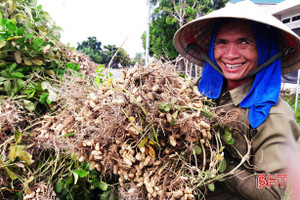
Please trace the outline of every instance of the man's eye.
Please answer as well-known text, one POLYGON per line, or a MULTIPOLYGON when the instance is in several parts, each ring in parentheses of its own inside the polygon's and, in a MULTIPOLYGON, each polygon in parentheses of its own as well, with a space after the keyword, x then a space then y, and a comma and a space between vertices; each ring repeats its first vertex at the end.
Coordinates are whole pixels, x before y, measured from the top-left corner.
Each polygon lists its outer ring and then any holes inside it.
POLYGON ((240 42, 240 44, 250 44, 250 42, 246 39, 241 39, 240 42))
POLYGON ((215 43, 215 45, 222 44, 226 44, 226 41, 224 40, 217 40, 215 43))

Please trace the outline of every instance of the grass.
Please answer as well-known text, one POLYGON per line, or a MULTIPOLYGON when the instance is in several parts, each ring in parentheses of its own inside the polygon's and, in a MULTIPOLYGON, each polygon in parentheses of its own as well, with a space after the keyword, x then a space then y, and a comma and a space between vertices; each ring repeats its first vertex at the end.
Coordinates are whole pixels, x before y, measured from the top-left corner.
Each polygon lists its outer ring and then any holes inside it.
MULTIPOLYGON (((291 107, 295 112, 296 118, 296 120, 299 126, 300 126, 300 97, 298 97, 298 105, 296 111, 295 108, 295 94, 290 95, 289 93, 289 95, 284 93, 282 93, 281 96, 284 100, 288 102, 291 107)), ((300 146, 300 139, 299 137, 298 143, 300 146)))

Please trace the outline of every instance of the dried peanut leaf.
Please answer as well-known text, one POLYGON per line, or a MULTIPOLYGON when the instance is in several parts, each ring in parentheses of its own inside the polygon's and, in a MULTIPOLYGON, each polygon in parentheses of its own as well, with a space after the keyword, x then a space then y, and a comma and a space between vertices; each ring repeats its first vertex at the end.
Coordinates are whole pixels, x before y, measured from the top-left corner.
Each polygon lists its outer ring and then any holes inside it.
POLYGON ((9 177, 13 180, 17 179, 17 175, 13 172, 7 167, 5 167, 5 170, 9 177))

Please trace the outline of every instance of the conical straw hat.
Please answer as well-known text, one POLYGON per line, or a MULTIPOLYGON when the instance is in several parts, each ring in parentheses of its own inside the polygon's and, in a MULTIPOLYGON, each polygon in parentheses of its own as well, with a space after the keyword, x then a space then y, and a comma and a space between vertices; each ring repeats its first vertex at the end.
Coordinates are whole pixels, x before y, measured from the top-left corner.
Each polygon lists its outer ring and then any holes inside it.
POLYGON ((192 49, 186 52, 187 47, 191 44, 195 44, 199 46, 206 53, 208 52, 209 46, 214 25, 217 19, 224 18, 235 18, 249 20, 265 24, 273 27, 279 30, 277 34, 280 48, 293 47, 294 51, 291 52, 287 55, 281 56, 282 66, 282 72, 283 74, 292 72, 300 68, 300 38, 291 30, 287 26, 282 23, 276 18, 255 4, 250 1, 246 0, 235 4, 230 4, 223 8, 215 11, 204 16, 196 19, 188 23, 183 26, 175 33, 174 38, 174 43, 175 47, 180 54, 190 61, 198 65, 203 66, 205 62, 201 55, 197 49, 192 49))

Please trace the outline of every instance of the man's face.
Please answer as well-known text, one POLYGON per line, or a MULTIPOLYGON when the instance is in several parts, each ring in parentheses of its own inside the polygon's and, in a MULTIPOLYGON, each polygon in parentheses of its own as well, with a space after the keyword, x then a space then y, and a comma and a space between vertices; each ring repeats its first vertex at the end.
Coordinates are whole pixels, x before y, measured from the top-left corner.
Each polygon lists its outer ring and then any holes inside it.
POLYGON ((216 37, 214 48, 214 55, 217 63, 223 72, 226 79, 235 81, 240 80, 257 67, 258 59, 258 55, 256 46, 256 42, 254 37, 251 23, 238 21, 221 26, 218 33, 216 37))

